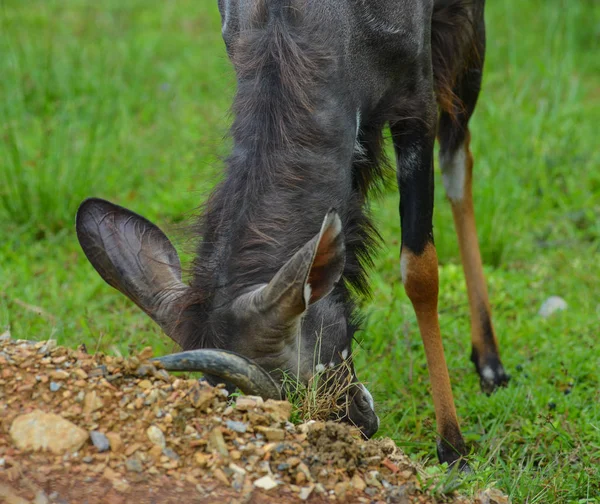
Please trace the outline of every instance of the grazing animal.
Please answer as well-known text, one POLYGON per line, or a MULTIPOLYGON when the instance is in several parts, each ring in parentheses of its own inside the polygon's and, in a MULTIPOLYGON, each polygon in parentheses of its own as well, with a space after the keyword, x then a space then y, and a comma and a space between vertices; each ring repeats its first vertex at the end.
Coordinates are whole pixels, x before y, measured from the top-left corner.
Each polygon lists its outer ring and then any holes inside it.
POLYGON ((366 437, 374 434, 379 426, 371 395, 356 377, 352 365, 352 339, 356 330, 355 295, 368 291, 364 269, 377 236, 364 209, 368 191, 384 177, 383 130, 389 124, 396 158, 402 232, 400 269, 403 285, 414 308, 427 357, 439 438, 439 461, 464 464, 466 450, 455 409, 438 320, 438 262, 432 234, 434 141, 437 133, 444 186, 453 211, 468 288, 472 325, 472 356, 484 391, 489 392, 508 381, 499 357, 476 234, 471 191, 473 161, 469 147, 469 121, 479 93, 485 45, 484 0, 219 0, 223 38, 238 81, 233 106, 232 151, 226 162, 225 175, 205 205, 197 232, 201 237, 189 285, 182 282, 179 258, 167 237, 153 223, 126 209, 99 199, 85 200, 77 215, 77 233, 85 254, 104 279, 146 311, 185 352, 162 359, 168 369, 202 369, 212 382, 222 381, 268 397, 279 397, 283 371, 306 383, 317 371, 345 362, 349 371, 346 418, 361 428, 366 437))

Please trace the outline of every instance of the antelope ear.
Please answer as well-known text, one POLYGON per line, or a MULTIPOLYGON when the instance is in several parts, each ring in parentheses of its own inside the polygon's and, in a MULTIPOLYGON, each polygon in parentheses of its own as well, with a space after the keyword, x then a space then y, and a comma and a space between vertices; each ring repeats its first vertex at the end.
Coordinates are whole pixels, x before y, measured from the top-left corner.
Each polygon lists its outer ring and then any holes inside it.
POLYGON ((342 276, 345 263, 345 246, 341 221, 336 211, 332 209, 325 216, 320 232, 303 246, 277 273, 269 283, 257 293, 254 299, 255 306, 261 311, 270 310, 276 307, 286 318, 297 316, 304 312, 309 305, 328 295, 342 276))
POLYGON ((190 289, 181 281, 181 268, 178 254, 169 240, 158 227, 143 217, 127 209, 98 198, 89 198, 80 205, 76 219, 76 230, 79 242, 88 259, 100 275, 107 283, 127 296, 158 323, 167 334, 180 344, 179 338, 174 333, 180 313, 177 302, 190 289))

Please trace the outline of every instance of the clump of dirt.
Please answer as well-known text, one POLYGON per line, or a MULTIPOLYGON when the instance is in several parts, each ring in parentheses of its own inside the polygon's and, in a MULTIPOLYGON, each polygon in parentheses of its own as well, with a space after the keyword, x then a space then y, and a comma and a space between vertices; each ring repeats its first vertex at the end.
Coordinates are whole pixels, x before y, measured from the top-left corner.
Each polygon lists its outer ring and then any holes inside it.
MULTIPOLYGON (((311 422, 296 426, 289 422, 290 403, 243 396, 231 399, 223 388, 214 388, 197 380, 174 377, 148 360, 153 354, 150 348, 128 359, 99 354, 89 356, 84 347, 74 350, 56 346, 55 342, 16 341, 0 336, 0 501, 11 503, 47 503, 204 502, 290 502, 298 501, 391 502, 431 502, 435 501, 422 490, 418 470, 391 440, 363 441, 356 429, 334 423, 311 422)), ((470 502, 456 495, 447 497, 454 502, 470 502)))

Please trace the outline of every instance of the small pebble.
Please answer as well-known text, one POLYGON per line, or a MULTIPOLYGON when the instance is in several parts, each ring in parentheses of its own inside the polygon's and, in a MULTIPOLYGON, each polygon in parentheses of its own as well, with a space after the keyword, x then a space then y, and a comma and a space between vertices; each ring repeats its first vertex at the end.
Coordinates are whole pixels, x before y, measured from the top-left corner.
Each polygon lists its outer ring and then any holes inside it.
POLYGON ((49 387, 52 392, 56 392, 61 388, 61 384, 56 382, 51 381, 49 385, 49 387))
POLYGON ((247 430, 248 426, 249 425, 244 422, 239 421, 227 420, 226 425, 227 428, 236 432, 241 433, 245 433, 247 430))
POLYGON ((308 486, 310 487, 305 487, 301 488, 299 495, 299 497, 302 501, 306 501, 310 496, 314 490, 314 486, 308 486))
POLYGON ((159 428, 154 425, 151 425, 146 432, 149 440, 154 444, 165 448, 166 444, 163 432, 159 428))
POLYGON ((168 448, 163 449, 162 454, 166 456, 170 459, 175 460, 179 460, 180 458, 178 454, 171 448, 167 447, 168 448))
POLYGON ((98 431, 90 431, 90 437, 94 446, 97 448, 98 452, 104 452, 109 450, 110 444, 108 439, 105 434, 98 431))
POLYGON ((141 364, 134 373, 138 376, 143 377, 150 375, 153 375, 157 371, 155 366, 151 364, 141 364))
POLYGON ((143 471, 143 467, 141 462, 136 458, 131 458, 126 460, 125 465, 128 471, 133 472, 140 473, 143 471))
POLYGON ((269 490, 275 488, 278 484, 271 476, 268 475, 261 478, 260 478, 252 483, 258 488, 269 490))

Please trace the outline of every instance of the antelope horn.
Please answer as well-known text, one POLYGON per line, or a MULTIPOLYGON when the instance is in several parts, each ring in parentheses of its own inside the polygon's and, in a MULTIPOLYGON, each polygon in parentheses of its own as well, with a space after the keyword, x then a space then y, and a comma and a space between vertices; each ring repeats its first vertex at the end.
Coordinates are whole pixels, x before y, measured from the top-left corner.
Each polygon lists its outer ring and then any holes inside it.
POLYGON ((246 395, 256 395, 266 399, 282 400, 281 388, 269 374, 260 366, 251 360, 238 354, 224 350, 210 349, 198 349, 168 355, 152 359, 153 361, 161 364, 166 370, 171 371, 201 372, 219 377, 236 386, 246 395))

